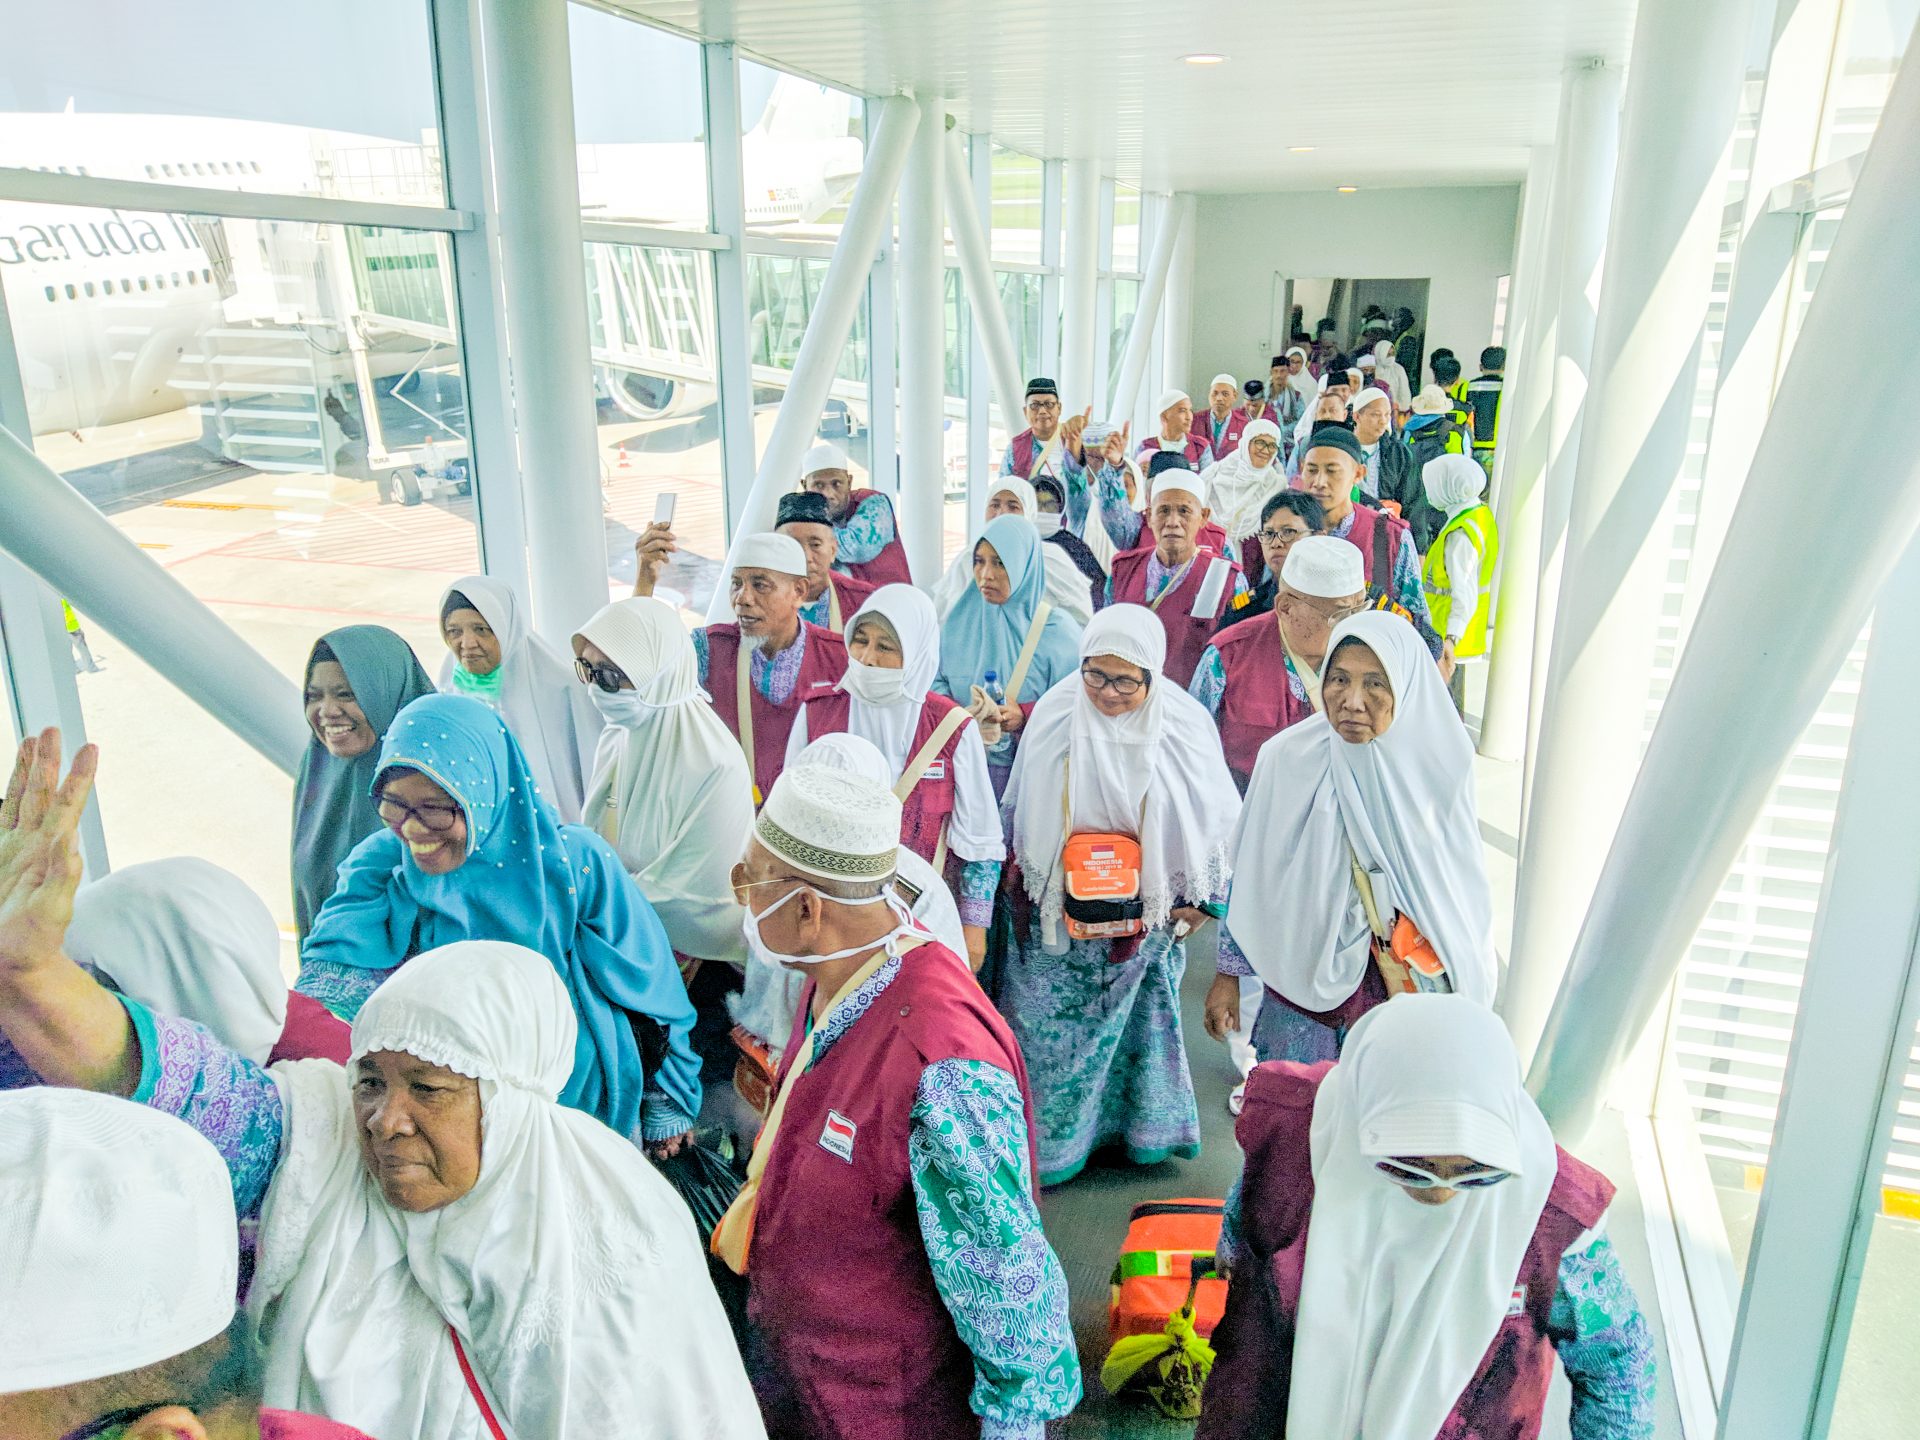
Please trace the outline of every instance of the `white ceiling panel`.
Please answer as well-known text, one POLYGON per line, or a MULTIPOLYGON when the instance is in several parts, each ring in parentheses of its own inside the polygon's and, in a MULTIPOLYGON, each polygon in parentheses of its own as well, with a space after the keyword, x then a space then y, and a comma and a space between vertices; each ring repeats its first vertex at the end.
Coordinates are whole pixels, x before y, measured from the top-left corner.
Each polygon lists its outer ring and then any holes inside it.
POLYGON ((1625 63, 1635 0, 1382 0, 1346 5, 1280 0, 754 0, 602 0, 628 13, 705 39, 733 41, 754 58, 866 94, 941 92, 961 127, 1041 157, 1097 156, 1108 172, 1150 189, 1227 193, 1352 185, 1466 184, 1519 179, 1528 146, 1552 140, 1560 75, 1569 60, 1590 55, 1625 63), (1191 52, 1221 53, 1226 63, 1200 68, 1180 59, 1191 52))

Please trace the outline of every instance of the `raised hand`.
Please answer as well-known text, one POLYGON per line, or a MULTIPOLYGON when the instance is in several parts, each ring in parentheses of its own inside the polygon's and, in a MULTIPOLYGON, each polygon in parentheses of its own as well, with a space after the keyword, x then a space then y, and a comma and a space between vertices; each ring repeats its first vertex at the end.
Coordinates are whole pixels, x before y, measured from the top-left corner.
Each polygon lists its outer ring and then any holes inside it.
POLYGON ((1076 462, 1083 462, 1082 435, 1091 418, 1093 407, 1089 404, 1080 415, 1068 417, 1061 427, 1062 438, 1066 447, 1076 462))
POLYGON ((1108 438, 1105 450, 1105 461, 1108 466, 1115 467, 1122 465, 1128 453, 1131 426, 1129 420, 1122 425, 1119 431, 1108 438))
POLYGON ((72 901, 83 873, 76 836, 97 768, 97 747, 82 747, 64 781, 60 778, 61 736, 55 728, 22 743, 4 801, 0 806, 0 969, 30 968, 58 956, 72 913, 72 901))
POLYGON ((635 543, 636 575, 633 593, 637 596, 650 596, 654 593, 660 573, 678 547, 676 537, 668 524, 655 522, 639 535, 635 543))

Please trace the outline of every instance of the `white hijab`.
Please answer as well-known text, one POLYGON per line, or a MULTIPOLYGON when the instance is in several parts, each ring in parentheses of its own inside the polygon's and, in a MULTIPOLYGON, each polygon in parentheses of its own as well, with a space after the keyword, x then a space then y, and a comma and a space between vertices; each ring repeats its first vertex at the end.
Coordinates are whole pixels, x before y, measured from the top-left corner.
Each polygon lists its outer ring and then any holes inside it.
POLYGON ((1305 347, 1293 346, 1286 353, 1288 358, 1296 354, 1301 357, 1302 366, 1299 372, 1290 372, 1287 379, 1287 385, 1299 395, 1304 403, 1311 403, 1320 391, 1316 386, 1316 379, 1308 367, 1310 356, 1305 347))
MULTIPOLYGON (((1083 626, 1093 617, 1092 600, 1088 580, 1061 546, 1043 543, 1041 553, 1045 567, 1045 599, 1083 626)), ((971 547, 963 546, 955 555, 932 593, 936 622, 943 622, 954 604, 973 583, 971 547)), ((997 475, 990 480, 987 501, 1005 492, 1021 500, 1021 515, 1033 523, 1039 511, 1034 485, 1019 476, 997 475)), ((1104 528, 1096 524, 1088 526, 1089 530, 1104 528)))
MULTIPOLYGON (((530 629, 518 597, 510 586, 483 576, 468 576, 457 581, 441 596, 443 612, 447 595, 457 591, 478 611, 495 633, 501 648, 500 687, 494 705, 524 750, 541 795, 567 823, 579 823, 589 774, 602 722, 573 673, 571 660, 530 629)), ((441 664, 437 683, 443 692, 459 693, 452 676, 457 663, 450 650, 441 664)))
POLYGON ((436 1212, 406 1213, 389 1206, 366 1171, 356 1138, 348 1070, 326 1061, 285 1062, 273 1069, 288 1110, 284 1149, 261 1215, 258 1268, 247 1303, 265 1342, 265 1403, 324 1415, 377 1436, 462 1440, 486 1433, 448 1339, 451 1325, 504 1429, 517 1440, 566 1440, 579 1435, 763 1437, 763 1426, 686 1206, 637 1149, 591 1116, 556 1103, 574 1062, 575 1022, 566 991, 549 961, 518 945, 464 941, 416 957, 369 999, 353 1025, 353 1055, 398 1050, 479 1080, 484 1157, 474 1189, 436 1212))
POLYGON ((1289 486, 1279 459, 1281 432, 1277 423, 1258 418, 1244 428, 1236 452, 1208 466, 1200 478, 1213 510, 1213 519, 1223 527, 1230 542, 1236 543, 1257 533, 1260 526, 1260 512, 1268 498, 1289 486), (1256 466, 1250 456, 1250 445, 1255 438, 1267 438, 1275 447, 1274 456, 1263 466, 1256 466))
POLYGON ((1153 676, 1145 705, 1121 717, 1107 717, 1097 710, 1077 672, 1060 681, 1042 697, 1029 718, 1003 800, 1003 813, 1012 816, 1013 847, 1030 898, 1039 908, 1043 933, 1055 934, 1063 912, 1060 858, 1070 832, 1113 831, 1139 835, 1142 848, 1142 895, 1148 929, 1160 927, 1176 903, 1200 904, 1222 892, 1228 877, 1228 846, 1242 806, 1205 707, 1164 677, 1165 632, 1157 616, 1143 605, 1119 604, 1103 609, 1081 636, 1080 658, 1112 655, 1139 666, 1153 676), (1070 822, 1062 821, 1062 786, 1068 790, 1070 822))
POLYGON ((1459 996, 1405 995, 1373 1009, 1353 1027, 1341 1058, 1318 1087, 1310 1130, 1314 1193, 1292 1362, 1287 1429, 1289 1440, 1432 1436, 1444 1425, 1506 1316, 1515 1281, 1556 1176, 1558 1157, 1548 1126, 1526 1091, 1511 1040, 1494 1013, 1459 996), (1422 1205, 1373 1168, 1379 1159, 1457 1155, 1512 1172, 1511 1180, 1458 1194, 1443 1206, 1422 1205))
POLYGON ((836 687, 849 695, 848 730, 877 746, 891 772, 885 782, 890 787, 902 772, 912 752, 912 742, 927 696, 939 671, 940 624, 931 601, 914 586, 896 583, 879 587, 844 624, 844 636, 850 641, 863 616, 876 616, 892 629, 898 641, 903 663, 899 671, 870 667, 849 659, 845 676, 836 687))
POLYGON ((240 877, 199 858, 181 857, 134 864, 83 886, 75 897, 66 953, 110 979, 125 994, 162 1013, 197 1021, 229 1048, 264 1066, 284 1030, 288 1003, 278 926, 267 906, 240 877))
POLYGON ((1428 503, 1451 519, 1460 513, 1481 504, 1487 481, 1486 472, 1477 461, 1466 455, 1443 454, 1427 462, 1422 471, 1421 479, 1428 503))
POLYGON ((1284 730, 1262 745, 1249 785, 1244 822, 1233 837, 1232 868, 1245 882, 1234 887, 1226 923, 1264 983, 1304 1010, 1328 1011, 1344 1003, 1359 985, 1368 960, 1367 927, 1351 876, 1350 850, 1371 874, 1383 920, 1404 912, 1435 947, 1457 993, 1491 1007, 1498 978, 1491 936, 1491 899, 1479 830, 1472 769, 1474 751, 1428 650, 1404 617, 1370 610, 1341 622, 1329 639, 1328 662, 1346 638, 1366 644, 1381 658, 1392 687, 1396 709, 1388 729, 1369 744, 1344 741, 1321 713, 1284 730))
POLYGON ((584 822, 607 838, 662 921, 674 950, 691 957, 745 963, 740 909, 730 886, 730 870, 742 854, 753 823, 752 784, 740 746, 712 709, 698 682, 697 657, 690 635, 672 608, 656 599, 635 597, 609 604, 579 631, 632 680, 643 713, 632 724, 609 724, 601 732, 584 810, 584 822))
POLYGON ((1410 409, 1412 399, 1407 371, 1397 362, 1393 341, 1384 339, 1377 342, 1373 348, 1375 378, 1387 384, 1391 404, 1398 410, 1410 409))

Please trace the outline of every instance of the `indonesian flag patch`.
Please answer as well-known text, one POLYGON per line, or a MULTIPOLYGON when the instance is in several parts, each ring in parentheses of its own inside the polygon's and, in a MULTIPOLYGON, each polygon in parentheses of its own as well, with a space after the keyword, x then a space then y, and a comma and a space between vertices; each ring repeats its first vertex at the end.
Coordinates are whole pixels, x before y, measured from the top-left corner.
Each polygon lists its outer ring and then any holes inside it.
POLYGON ((827 1115, 819 1141, 820 1147, 851 1164, 857 1125, 836 1111, 830 1110, 827 1115))

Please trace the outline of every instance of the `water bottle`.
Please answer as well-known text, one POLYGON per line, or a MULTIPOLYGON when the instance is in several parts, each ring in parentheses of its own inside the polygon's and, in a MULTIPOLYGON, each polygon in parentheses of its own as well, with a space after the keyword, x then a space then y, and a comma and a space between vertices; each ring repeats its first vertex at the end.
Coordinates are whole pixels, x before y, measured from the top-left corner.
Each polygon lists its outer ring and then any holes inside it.
POLYGON ((1007 703, 1004 691, 996 671, 990 669, 985 673, 982 689, 988 697, 995 705, 1004 707, 1007 703))

